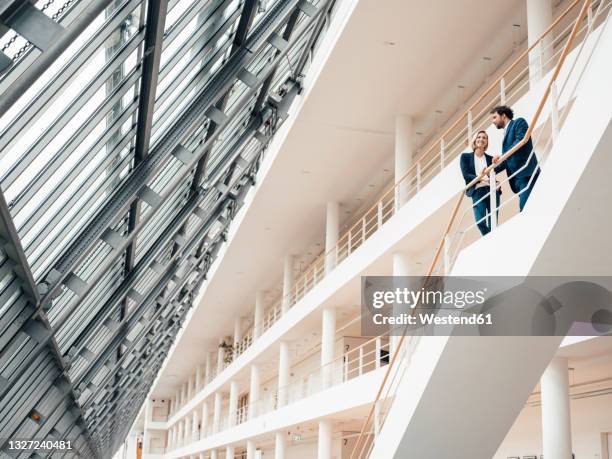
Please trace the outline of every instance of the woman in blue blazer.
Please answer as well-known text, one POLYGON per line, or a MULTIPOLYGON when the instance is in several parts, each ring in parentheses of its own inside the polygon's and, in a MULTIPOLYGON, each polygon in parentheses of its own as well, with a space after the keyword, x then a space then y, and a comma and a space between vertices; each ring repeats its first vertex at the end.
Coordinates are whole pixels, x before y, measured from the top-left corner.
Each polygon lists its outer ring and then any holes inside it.
MULTIPOLYGON (((473 151, 461 153, 460 162, 461 169, 466 185, 479 176, 483 169, 491 165, 493 161, 493 157, 486 153, 488 146, 488 134, 484 131, 478 131, 475 136, 472 142, 472 147, 473 151)), ((490 230, 490 199, 484 196, 488 195, 490 190, 489 181, 489 175, 484 175, 480 181, 466 190, 465 195, 472 198, 474 215, 478 227, 482 235, 486 235, 490 230)), ((497 194, 497 206, 499 206, 501 192, 498 187, 497 194)))

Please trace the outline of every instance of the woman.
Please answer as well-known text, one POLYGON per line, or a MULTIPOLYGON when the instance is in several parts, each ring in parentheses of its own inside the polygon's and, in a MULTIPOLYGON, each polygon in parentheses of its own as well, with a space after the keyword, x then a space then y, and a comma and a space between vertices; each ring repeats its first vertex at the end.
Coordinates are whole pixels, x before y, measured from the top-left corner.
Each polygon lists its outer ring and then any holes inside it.
MULTIPOLYGON (((491 165, 493 157, 486 153, 488 146, 488 136, 486 132, 481 130, 477 132, 472 142, 472 152, 468 152, 462 153, 460 160, 461 169, 466 185, 470 183, 480 175, 483 169, 491 165)), ((478 227, 483 236, 490 232, 490 200, 488 196, 490 191, 488 174, 481 177, 477 183, 466 190, 466 195, 472 198, 474 214, 478 227)), ((497 207, 499 204, 501 191, 498 186, 497 195, 497 207)))

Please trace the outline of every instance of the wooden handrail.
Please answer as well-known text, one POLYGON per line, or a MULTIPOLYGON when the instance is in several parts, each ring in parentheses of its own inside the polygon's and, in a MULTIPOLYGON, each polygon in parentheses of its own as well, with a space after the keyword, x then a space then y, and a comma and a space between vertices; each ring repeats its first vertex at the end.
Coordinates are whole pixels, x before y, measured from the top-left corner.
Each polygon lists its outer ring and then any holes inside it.
MULTIPOLYGON (((426 280, 430 278, 438 261, 446 239, 453 225, 466 190, 477 183, 494 168, 508 159, 527 143, 530 138, 534 128, 537 123, 550 94, 552 86, 555 82, 565 61, 578 32, 580 23, 587 15, 591 0, 585 0, 573 26, 572 31, 551 77, 548 83, 528 129, 523 138, 507 152, 500 157, 498 162, 484 169, 481 174, 466 185, 462 190, 441 238, 430 266, 425 276, 426 280)), ((406 334, 402 333, 388 366, 383 379, 356 442, 350 457, 356 459, 359 455, 359 448, 365 435, 367 427, 372 419, 376 405, 379 400, 390 375, 395 366, 396 359, 399 354, 398 350, 402 347, 406 334)), ((540 39, 524 52, 511 67, 521 58, 532 49, 534 45, 542 40, 544 34, 540 39)), ((549 33, 560 18, 559 18, 546 30, 545 35, 549 33)), ((577 4, 575 0, 564 13, 577 4)), ((482 100, 482 95, 478 101, 482 100)))

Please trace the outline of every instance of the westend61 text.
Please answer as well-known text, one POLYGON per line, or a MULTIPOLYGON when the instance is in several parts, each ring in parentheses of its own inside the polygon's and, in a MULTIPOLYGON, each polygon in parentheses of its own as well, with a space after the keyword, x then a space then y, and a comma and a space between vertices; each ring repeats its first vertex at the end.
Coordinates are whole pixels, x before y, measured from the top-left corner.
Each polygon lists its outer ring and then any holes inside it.
POLYGON ((373 323, 377 325, 493 325, 491 314, 475 314, 467 316, 442 315, 438 316, 431 314, 420 313, 415 315, 404 313, 397 315, 387 316, 379 313, 372 316, 373 323))

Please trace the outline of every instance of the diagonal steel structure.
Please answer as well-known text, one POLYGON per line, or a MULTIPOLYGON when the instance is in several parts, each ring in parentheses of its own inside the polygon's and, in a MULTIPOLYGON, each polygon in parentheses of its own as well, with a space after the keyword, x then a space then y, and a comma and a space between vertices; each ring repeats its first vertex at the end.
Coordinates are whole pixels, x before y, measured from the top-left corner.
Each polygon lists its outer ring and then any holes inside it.
POLYGON ((0 455, 27 457, 33 452, 9 451, 8 438, 71 441, 72 453, 55 450, 36 451, 37 457, 110 457, 124 440, 211 266, 226 238, 227 231, 256 177, 266 149, 302 88, 302 81, 335 0, 195 0, 77 0, 44 2, 7 0, 0 4, 0 329, 0 455))

